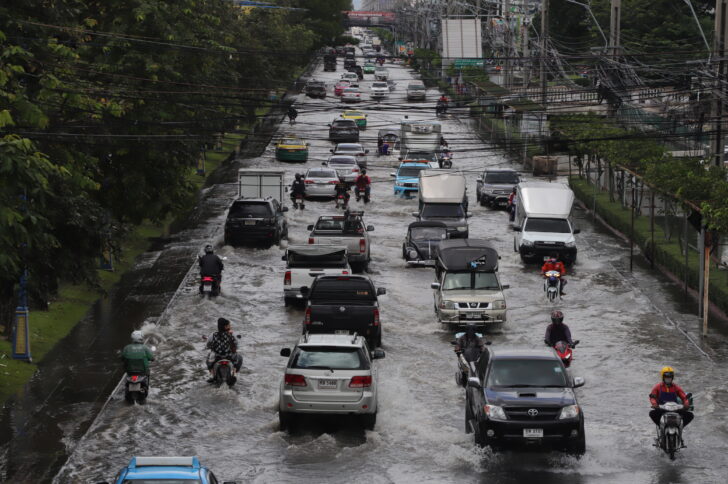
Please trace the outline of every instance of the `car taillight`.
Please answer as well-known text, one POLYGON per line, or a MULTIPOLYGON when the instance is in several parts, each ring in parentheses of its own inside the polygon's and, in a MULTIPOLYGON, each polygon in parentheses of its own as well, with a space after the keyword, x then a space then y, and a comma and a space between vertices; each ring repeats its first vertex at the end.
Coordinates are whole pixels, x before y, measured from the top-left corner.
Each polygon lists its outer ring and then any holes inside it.
POLYGON ((305 312, 304 323, 304 325, 310 325, 311 323, 311 308, 309 307, 308 306, 305 312))
POLYGON ((360 253, 365 253, 366 251, 366 240, 362 238, 359 242, 359 249, 360 253))
POLYGON ((340 182, 336 181, 330 181, 327 183, 332 184, 337 184, 340 182))
POLYGON ((314 182, 314 181, 306 179, 305 181, 304 179, 304 183, 307 184, 313 184, 314 182))
POLYGON ((350 273, 347 271, 342 271, 343 276, 344 275, 348 275, 350 273))
POLYGON ((360 388, 371 387, 372 381, 372 376, 354 376, 351 380, 349 386, 351 388, 360 388))
POLYGON ((131 379, 132 379, 133 382, 136 382, 138 380, 138 376, 137 375, 133 375, 131 379))
POLYGON ((284 277, 284 285, 286 286, 290 286, 291 284, 291 271, 286 271, 284 277))
POLYGON ((352 170, 353 172, 357 172, 357 173, 359 172, 359 168, 353 168, 352 170))
POLYGON ((284 381, 285 385, 303 387, 307 386, 305 378, 303 375, 295 374, 285 374, 284 381))
POLYGON ((379 326, 380 322, 379 310, 378 309, 374 309, 374 318, 373 325, 375 326, 379 326))
POLYGON ((308 244, 314 244, 314 238, 310 237, 308 239, 308 244))

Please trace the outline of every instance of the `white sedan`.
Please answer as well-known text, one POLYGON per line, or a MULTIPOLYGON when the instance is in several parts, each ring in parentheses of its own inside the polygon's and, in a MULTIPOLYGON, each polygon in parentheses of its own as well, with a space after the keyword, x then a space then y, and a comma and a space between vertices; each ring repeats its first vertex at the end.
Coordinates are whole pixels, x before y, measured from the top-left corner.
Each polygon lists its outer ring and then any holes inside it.
POLYGON ((354 156, 360 168, 366 169, 367 165, 367 155, 369 151, 364 149, 360 143, 338 143, 335 148, 330 150, 331 153, 335 155, 345 155, 354 156))
POLYGON ((386 97, 389 93, 389 88, 387 82, 383 81, 374 81, 371 86, 370 96, 373 98, 382 98, 386 97))
POLYGON ((361 91, 356 87, 346 87, 343 91, 341 98, 341 102, 361 102, 361 91))
POLYGON ((335 197, 336 193, 336 184, 340 181, 335 169, 327 168, 312 168, 307 171, 304 179, 305 187, 305 195, 308 197, 335 197))
POLYGON ((360 169, 355 156, 345 155, 332 155, 325 164, 328 168, 335 169, 340 179, 345 182, 349 183, 353 183, 360 174, 360 169))

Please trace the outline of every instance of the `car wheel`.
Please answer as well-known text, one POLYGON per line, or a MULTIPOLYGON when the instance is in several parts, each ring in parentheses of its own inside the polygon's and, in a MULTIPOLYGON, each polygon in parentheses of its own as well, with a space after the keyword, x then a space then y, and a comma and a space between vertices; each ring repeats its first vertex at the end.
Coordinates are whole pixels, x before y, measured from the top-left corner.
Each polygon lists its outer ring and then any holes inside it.
POLYGON ((488 445, 487 439, 481 430, 479 422, 476 421, 473 431, 474 437, 474 443, 480 447, 484 447, 488 445))
POLYGON ((471 427, 470 426, 470 422, 473 418, 472 411, 470 407, 470 402, 468 398, 466 398, 465 409, 465 433, 467 434, 472 433, 471 427))
POLYGON ((567 448, 567 452, 572 455, 579 457, 583 455, 586 451, 585 436, 584 427, 584 423, 582 422, 579 429, 579 437, 568 444, 567 448))
POLYGON ((361 416, 361 422, 363 427, 367 430, 374 430, 376 423, 377 414, 375 413, 373 414, 366 414, 361 416))
POLYGON ((289 413, 279 411, 278 413, 279 419, 279 426, 281 431, 285 431, 291 429, 294 424, 294 415, 289 413))

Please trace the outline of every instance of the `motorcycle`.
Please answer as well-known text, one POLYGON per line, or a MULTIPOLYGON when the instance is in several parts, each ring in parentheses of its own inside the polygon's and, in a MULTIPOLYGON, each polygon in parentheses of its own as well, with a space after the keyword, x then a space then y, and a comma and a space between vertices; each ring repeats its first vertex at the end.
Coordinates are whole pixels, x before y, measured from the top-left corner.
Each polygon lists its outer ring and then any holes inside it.
MULTIPOLYGON (((676 402, 667 402, 659 405, 659 408, 666 412, 660 417, 660 424, 657 430, 657 442, 655 445, 668 454, 671 460, 675 460, 675 455, 680 449, 685 447, 683 443, 682 433, 683 429, 683 419, 678 411, 684 407, 676 402)), ((688 393, 687 396, 692 408, 692 393, 688 393)))
POLYGON ((305 209, 304 196, 304 195, 299 193, 291 196, 291 199, 293 206, 294 209, 298 209, 303 210, 305 209))
POLYGON ((579 340, 574 340, 573 345, 569 345, 566 341, 559 341, 553 346, 553 350, 554 349, 566 368, 569 368, 572 360, 573 354, 572 348, 573 350, 579 342, 579 340))
MULTIPOLYGON (((211 383, 218 388, 225 382, 230 389, 237 381, 237 372, 235 368, 233 360, 228 358, 220 358, 215 361, 212 367, 212 373, 213 375, 211 383)), ((208 361, 215 357, 215 353, 210 353, 208 356, 208 361)), ((202 337, 203 341, 207 341, 207 336, 203 335, 202 337)), ((235 336, 240 339, 241 335, 235 336)))
POLYGON ((436 116, 439 117, 443 117, 446 115, 447 111, 447 105, 445 102, 439 101, 438 102, 436 106, 436 116))
MULTIPOLYGON (((477 346, 471 346, 462 351, 456 350, 458 364, 455 376, 456 384, 465 388, 470 374, 475 372, 474 366, 482 354, 482 349, 477 346)), ((451 344, 455 346, 458 344, 458 339, 464 335, 465 332, 455 333, 455 340, 451 341, 451 344)), ((475 333, 478 338, 482 340, 483 337, 481 333, 475 333)), ((490 345, 490 341, 485 341, 484 345, 490 345)))
POLYGON ((360 201, 363 198, 365 204, 368 204, 370 201, 370 194, 365 190, 357 190, 356 193, 356 201, 360 201))
POLYGON ((348 209, 348 204, 350 199, 350 195, 347 191, 347 193, 339 194, 337 195, 335 201, 336 205, 336 209, 341 208, 344 210, 348 209))
POLYGON ((127 374, 125 385, 125 399, 128 403, 132 404, 136 403, 143 404, 147 398, 148 392, 148 379, 146 375, 140 374, 127 374))
POLYGON ((551 270, 545 272, 544 290, 546 294, 547 299, 552 303, 561 298, 561 283, 560 279, 561 275, 558 271, 551 270))
POLYGON ((220 281, 219 277, 209 276, 201 276, 200 293, 202 296, 206 296, 209 298, 218 296, 220 293, 220 281))
POLYGON ((452 156, 450 152, 443 152, 440 157, 439 160, 439 164, 440 168, 447 169, 453 168, 452 167, 452 156))

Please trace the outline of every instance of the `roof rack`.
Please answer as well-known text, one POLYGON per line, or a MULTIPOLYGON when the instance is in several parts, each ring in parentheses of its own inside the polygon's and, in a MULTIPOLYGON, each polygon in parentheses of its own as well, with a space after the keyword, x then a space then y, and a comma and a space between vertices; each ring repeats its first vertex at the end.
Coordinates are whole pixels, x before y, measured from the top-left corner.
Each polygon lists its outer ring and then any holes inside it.
POLYGON ((177 457, 161 456, 157 456, 141 457, 137 456, 132 458, 129 467, 132 468, 150 466, 178 466, 191 467, 198 470, 201 466, 198 457, 192 456, 177 457))
POLYGON ((356 338, 357 340, 358 335, 355 331, 352 336, 351 344, 355 344, 356 342, 356 338))

